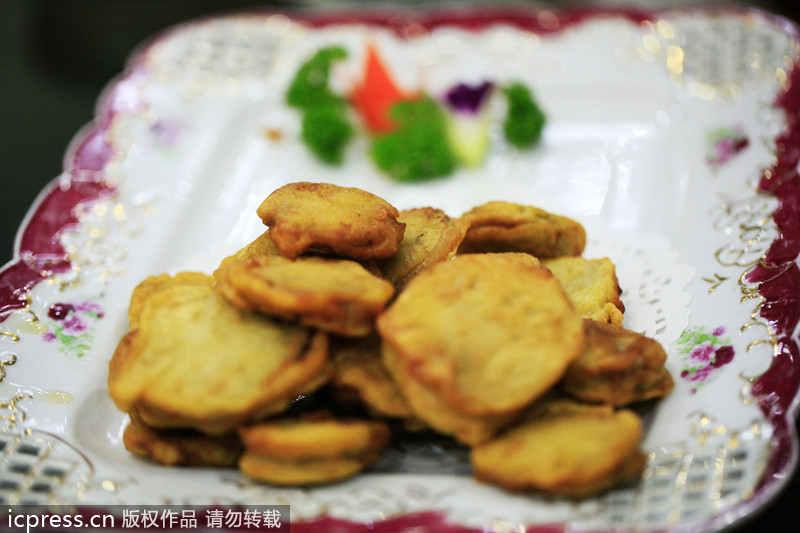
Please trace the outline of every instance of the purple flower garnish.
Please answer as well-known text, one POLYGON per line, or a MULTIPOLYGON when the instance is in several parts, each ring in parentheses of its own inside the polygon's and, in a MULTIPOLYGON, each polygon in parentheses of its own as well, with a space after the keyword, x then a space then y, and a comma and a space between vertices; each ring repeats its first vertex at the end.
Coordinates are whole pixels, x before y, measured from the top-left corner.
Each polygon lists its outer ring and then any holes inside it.
POLYGON ((445 95, 445 99, 448 105, 454 110, 458 112, 474 114, 478 112, 481 106, 490 93, 494 85, 489 81, 485 81, 477 85, 471 85, 460 83, 451 88, 445 95))

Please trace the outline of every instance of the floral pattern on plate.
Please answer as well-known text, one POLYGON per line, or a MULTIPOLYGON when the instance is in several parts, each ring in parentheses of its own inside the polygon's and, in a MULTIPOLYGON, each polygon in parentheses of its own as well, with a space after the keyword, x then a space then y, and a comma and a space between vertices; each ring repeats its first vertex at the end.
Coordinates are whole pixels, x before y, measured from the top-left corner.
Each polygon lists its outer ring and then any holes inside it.
POLYGON ((732 361, 735 353, 729 337, 723 338, 727 329, 722 325, 709 332, 703 327, 686 330, 677 341, 679 348, 678 353, 683 356, 684 366, 680 373, 680 377, 695 385, 690 392, 695 393, 700 386, 712 378, 715 372, 732 361))

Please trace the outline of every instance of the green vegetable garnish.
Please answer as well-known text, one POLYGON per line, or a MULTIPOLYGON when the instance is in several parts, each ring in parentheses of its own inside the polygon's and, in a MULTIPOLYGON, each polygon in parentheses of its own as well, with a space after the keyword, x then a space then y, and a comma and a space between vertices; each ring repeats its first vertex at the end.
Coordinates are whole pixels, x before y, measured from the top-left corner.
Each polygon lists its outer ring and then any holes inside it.
POLYGON ((345 149, 353 134, 353 128, 348 120, 346 99, 332 91, 329 85, 330 72, 333 62, 347 58, 347 51, 338 45, 321 49, 298 69, 287 92, 286 98, 289 105, 298 109, 302 114, 302 128, 301 137, 312 153, 322 161, 328 164, 337 165, 343 162, 345 149))
POLYGON ((546 117, 535 101, 531 92, 526 86, 516 81, 502 90, 506 96, 508 104, 507 115, 503 123, 503 131, 506 139, 509 143, 518 148, 527 148, 532 146, 540 140, 546 117))
POLYGON ((347 52, 342 46, 330 46, 319 50, 311 58, 301 65, 294 77, 286 96, 288 104, 293 107, 303 109, 323 105, 345 105, 345 100, 330 89, 329 85, 330 71, 333 63, 347 58, 347 52))
POLYGON ((446 117, 442 109, 429 97, 423 97, 417 100, 399 102, 391 109, 391 115, 399 125, 397 129, 387 134, 374 137, 371 145, 370 154, 377 167, 399 181, 404 182, 425 180, 452 173, 457 165, 456 158, 447 141, 446 117))
POLYGON ((345 112, 341 106, 326 105, 306 108, 303 116, 301 137, 311 151, 323 162, 332 165, 340 165, 343 161, 346 146, 355 131, 352 125, 347 121, 345 112))

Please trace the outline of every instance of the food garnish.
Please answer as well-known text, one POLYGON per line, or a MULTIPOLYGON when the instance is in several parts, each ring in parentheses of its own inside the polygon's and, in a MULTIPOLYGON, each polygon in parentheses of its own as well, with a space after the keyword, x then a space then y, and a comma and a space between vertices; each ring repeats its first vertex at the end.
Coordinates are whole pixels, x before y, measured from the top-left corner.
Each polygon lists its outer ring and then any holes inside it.
POLYGON ((451 174, 457 166, 456 157, 447 140, 446 116, 443 110, 429 97, 424 97, 418 100, 397 103, 392 109, 391 113, 400 126, 390 133, 374 137, 370 149, 370 156, 377 167, 398 181, 405 182, 421 181, 451 174))
POLYGON ((516 148, 527 148, 536 144, 540 139, 546 120, 545 115, 536 102, 529 88, 522 83, 516 82, 504 89, 508 104, 508 110, 503 125, 503 129, 506 140, 516 148))
POLYGON ((366 58, 362 82, 353 89, 350 99, 353 105, 363 119, 369 131, 379 134, 391 132, 399 125, 390 111, 398 103, 415 99, 415 95, 402 90, 392 77, 374 44, 370 42, 367 46, 366 58))
POLYGON ((335 93, 329 86, 330 71, 334 62, 341 61, 347 57, 347 51, 338 45, 321 49, 302 65, 295 75, 286 95, 287 103, 301 112, 302 116, 301 138, 314 155, 327 164, 336 165, 343 163, 345 149, 354 132, 353 128, 347 117, 347 102, 343 97, 335 93))
POLYGON ((399 182, 423 181, 450 175, 460 166, 474 168, 481 165, 491 147, 490 129, 493 119, 500 123, 500 117, 492 117, 489 101, 494 97, 506 99, 506 115, 502 122, 502 130, 509 145, 519 149, 530 149, 539 143, 546 119, 529 88, 519 81, 507 82, 495 89, 496 83, 487 79, 477 84, 457 83, 437 99, 422 89, 410 90, 402 87, 395 79, 375 44, 371 42, 366 45, 365 59, 360 79, 349 91, 335 92, 330 83, 333 63, 348 58, 348 52, 341 46, 331 46, 320 49, 299 68, 287 92, 287 103, 301 112, 301 138, 309 149, 321 162, 331 165, 341 165, 345 158, 346 147, 358 127, 351 122, 353 114, 360 118, 361 132, 370 139, 368 155, 379 170, 399 182))

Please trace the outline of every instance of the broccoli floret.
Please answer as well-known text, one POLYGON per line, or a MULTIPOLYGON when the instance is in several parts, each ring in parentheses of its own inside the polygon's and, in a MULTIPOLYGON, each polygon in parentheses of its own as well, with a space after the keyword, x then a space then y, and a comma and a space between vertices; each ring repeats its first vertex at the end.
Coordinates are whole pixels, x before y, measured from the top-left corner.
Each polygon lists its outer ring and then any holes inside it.
POLYGON ((342 46, 330 46, 319 50, 311 58, 301 65, 294 77, 286 96, 287 102, 290 106, 302 109, 321 105, 340 104, 344 102, 343 98, 332 91, 329 86, 329 80, 331 67, 334 62, 347 58, 347 52, 342 46))
POLYGON ((424 97, 417 100, 399 102, 393 106, 390 113, 399 125, 397 129, 387 134, 374 137, 371 146, 370 154, 377 167, 399 181, 405 182, 426 180, 452 173, 456 166, 456 158, 447 141, 446 118, 441 108, 430 97, 424 97))
POLYGON ((518 148, 527 148, 532 146, 540 140, 546 119, 544 114, 537 104, 530 90, 523 83, 515 82, 506 87, 503 92, 506 96, 508 104, 507 115, 503 123, 504 136, 509 143, 518 148))
POLYGON ((333 62, 347 58, 347 51, 339 46, 330 46, 320 50, 300 67, 295 75, 286 95, 287 103, 291 106, 299 109, 302 114, 302 123, 301 138, 314 155, 327 164, 337 165, 342 163, 346 146, 353 134, 353 128, 347 118, 347 100, 333 91, 329 86, 330 71, 333 62))
POLYGON ((347 120, 344 107, 335 105, 325 105, 307 108, 303 115, 301 137, 313 154, 326 164, 337 165, 343 163, 346 146, 355 131, 347 120))

